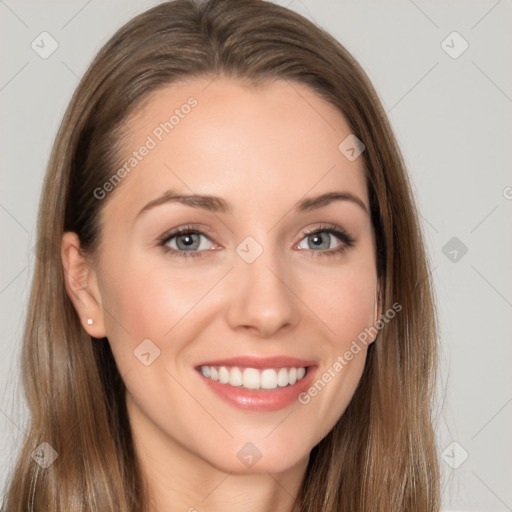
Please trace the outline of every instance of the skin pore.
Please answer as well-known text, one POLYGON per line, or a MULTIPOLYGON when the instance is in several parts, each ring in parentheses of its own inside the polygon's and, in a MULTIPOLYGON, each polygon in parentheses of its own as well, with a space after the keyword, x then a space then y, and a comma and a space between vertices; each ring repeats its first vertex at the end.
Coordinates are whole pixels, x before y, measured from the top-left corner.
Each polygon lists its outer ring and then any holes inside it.
POLYGON ((107 337, 127 389, 127 405, 136 448, 152 495, 152 511, 291 511, 313 447, 330 431, 348 405, 362 374, 366 353, 365 346, 308 404, 296 402, 274 411, 245 410, 225 401, 212 391, 196 368, 199 363, 237 356, 271 357, 281 355, 315 361, 316 382, 349 348, 359 333, 376 321, 375 298, 377 283, 374 239, 361 157, 350 162, 337 147, 352 132, 340 112, 304 85, 280 80, 253 88, 225 76, 216 79, 198 78, 158 90, 128 122, 131 132, 124 144, 127 159, 151 137, 157 143, 103 200, 101 253, 95 265, 80 257, 78 239, 74 233, 63 234, 62 255, 67 291, 87 332, 95 338, 107 337), (145 205, 170 189, 176 193, 218 196, 231 204, 231 211, 211 211, 172 201, 139 212, 145 205), (303 199, 334 191, 349 193, 362 201, 336 200, 315 209, 296 211, 294 206, 303 199), (160 141, 153 131, 192 97, 198 102, 160 141), (161 352, 147 367, 133 352, 148 338, 161 352), (246 466, 237 455, 246 442, 256 446, 262 457, 251 467, 246 466), (194 234, 175 236, 159 246, 159 239, 184 225, 194 234), (254 255, 263 250, 251 263, 237 249, 240 245, 254 255), (325 232, 326 225, 347 232, 348 238, 325 232), (306 233, 321 226, 318 234, 306 233), (177 253, 196 254, 186 258, 177 253))

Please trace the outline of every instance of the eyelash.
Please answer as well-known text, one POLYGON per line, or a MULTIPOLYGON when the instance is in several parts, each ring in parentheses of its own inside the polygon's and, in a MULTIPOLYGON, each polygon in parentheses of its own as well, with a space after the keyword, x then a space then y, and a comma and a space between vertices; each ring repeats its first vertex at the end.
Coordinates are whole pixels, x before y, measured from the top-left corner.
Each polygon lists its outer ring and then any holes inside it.
MULTIPOLYGON (((306 254, 311 257, 318 257, 309 253, 319 253, 319 257, 331 257, 345 253, 348 248, 352 247, 355 243, 355 239, 344 230, 333 225, 327 224, 319 226, 310 230, 305 231, 300 241, 304 238, 313 234, 322 233, 328 233, 333 235, 339 239, 343 244, 337 249, 333 250, 315 251, 310 249, 306 250, 306 254)), ((203 235, 207 237, 210 230, 202 228, 198 229, 192 225, 188 225, 176 229, 169 233, 163 234, 158 240, 158 244, 166 254, 171 253, 179 257, 188 258, 202 257, 205 251, 182 251, 171 248, 166 245, 170 240, 177 236, 188 234, 196 234, 203 235)), ((304 249, 299 250, 304 251, 304 249)))

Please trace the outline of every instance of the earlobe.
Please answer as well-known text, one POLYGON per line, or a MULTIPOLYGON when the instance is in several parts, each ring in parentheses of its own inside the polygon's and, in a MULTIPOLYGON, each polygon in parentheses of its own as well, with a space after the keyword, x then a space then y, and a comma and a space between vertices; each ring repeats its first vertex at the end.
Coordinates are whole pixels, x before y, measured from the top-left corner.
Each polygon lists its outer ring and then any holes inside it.
POLYGON ((89 260, 84 256, 80 250, 80 241, 78 235, 73 232, 64 232, 61 244, 61 256, 63 267, 64 280, 66 291, 76 310, 85 331, 93 337, 98 338, 106 337, 101 297, 96 277, 96 273, 89 260))

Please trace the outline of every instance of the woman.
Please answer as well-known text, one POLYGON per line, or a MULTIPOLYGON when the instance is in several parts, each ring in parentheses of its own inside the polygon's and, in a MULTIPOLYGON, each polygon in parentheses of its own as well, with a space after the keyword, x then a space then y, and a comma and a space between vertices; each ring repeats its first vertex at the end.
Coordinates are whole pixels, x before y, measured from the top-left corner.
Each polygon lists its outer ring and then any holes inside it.
POLYGON ((436 364, 436 326, 434 302, 420 227, 403 160, 379 100, 364 71, 335 39, 296 13, 260 0, 177 0, 158 5, 123 26, 100 51, 75 92, 57 136, 43 185, 38 224, 38 253, 24 335, 22 370, 32 422, 6 493, 5 510, 98 511, 252 510, 257 511, 439 511, 439 476, 431 410, 436 364))

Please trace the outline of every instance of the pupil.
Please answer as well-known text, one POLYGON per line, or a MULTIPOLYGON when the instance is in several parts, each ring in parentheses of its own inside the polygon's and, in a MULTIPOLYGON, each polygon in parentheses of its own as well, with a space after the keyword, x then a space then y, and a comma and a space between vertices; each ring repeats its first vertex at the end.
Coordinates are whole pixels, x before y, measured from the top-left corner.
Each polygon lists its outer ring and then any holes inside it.
POLYGON ((328 234, 327 237, 324 242, 322 239, 322 234, 317 233, 310 236, 315 246, 318 247, 328 248, 329 242, 329 238, 328 234))

